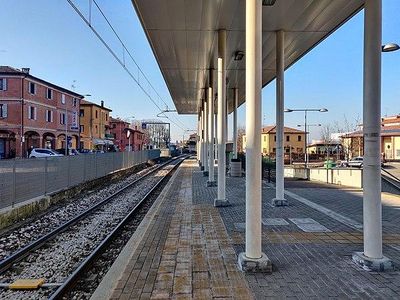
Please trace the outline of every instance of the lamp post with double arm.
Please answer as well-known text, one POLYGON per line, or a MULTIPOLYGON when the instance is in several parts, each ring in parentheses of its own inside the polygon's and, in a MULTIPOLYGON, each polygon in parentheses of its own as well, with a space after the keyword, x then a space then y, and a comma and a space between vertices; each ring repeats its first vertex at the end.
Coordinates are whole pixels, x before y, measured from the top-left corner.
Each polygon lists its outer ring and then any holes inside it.
POLYGON ((304 164, 306 170, 307 168, 307 157, 308 159, 307 152, 307 112, 328 112, 328 109, 324 108, 314 109, 315 108, 303 109, 291 109, 287 108, 283 111, 286 112, 292 112, 299 111, 304 112, 304 124, 305 132, 304 151, 304 164))

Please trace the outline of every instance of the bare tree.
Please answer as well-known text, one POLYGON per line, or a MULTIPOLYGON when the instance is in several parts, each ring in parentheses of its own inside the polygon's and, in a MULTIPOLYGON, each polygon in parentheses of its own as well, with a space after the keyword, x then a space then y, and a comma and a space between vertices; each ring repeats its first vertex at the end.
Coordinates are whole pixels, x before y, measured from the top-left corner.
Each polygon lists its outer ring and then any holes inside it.
POLYGON ((326 154, 327 154, 327 160, 329 160, 329 156, 331 148, 332 143, 333 141, 332 136, 333 130, 333 126, 329 124, 325 125, 321 128, 321 140, 323 141, 326 154))
POLYGON ((242 153, 244 152, 243 145, 243 137, 245 134, 245 127, 243 126, 238 126, 237 133, 237 145, 238 153, 242 153))
POLYGON ((353 141, 353 138, 346 138, 347 135, 356 131, 360 129, 361 120, 359 115, 356 116, 353 121, 349 121, 345 114, 342 122, 335 121, 334 126, 336 132, 340 133, 340 139, 342 146, 342 150, 346 160, 349 160, 353 154, 356 146, 361 144, 361 137, 357 137, 357 141, 353 141))

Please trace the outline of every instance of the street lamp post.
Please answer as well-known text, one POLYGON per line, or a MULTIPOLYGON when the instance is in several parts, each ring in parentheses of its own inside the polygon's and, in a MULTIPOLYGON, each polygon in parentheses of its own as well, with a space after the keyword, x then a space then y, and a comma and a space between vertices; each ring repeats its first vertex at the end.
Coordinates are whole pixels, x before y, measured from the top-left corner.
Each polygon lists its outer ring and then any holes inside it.
POLYGON ((64 102, 65 106, 65 119, 64 117, 65 125, 65 156, 69 155, 68 154, 68 119, 67 102, 65 98, 64 97, 65 104, 64 102))
POLYGON ((329 110, 325 108, 315 109, 288 109, 288 108, 283 111, 285 112, 290 112, 299 111, 304 112, 304 124, 305 132, 304 151, 304 158, 305 160, 304 165, 306 170, 308 165, 307 158, 308 160, 307 150, 307 112, 326 112, 329 110))

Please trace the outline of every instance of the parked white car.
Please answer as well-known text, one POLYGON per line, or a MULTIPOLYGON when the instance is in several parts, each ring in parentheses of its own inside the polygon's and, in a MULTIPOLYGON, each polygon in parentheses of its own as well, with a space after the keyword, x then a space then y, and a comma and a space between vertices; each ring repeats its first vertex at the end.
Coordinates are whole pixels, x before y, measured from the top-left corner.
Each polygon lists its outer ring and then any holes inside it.
POLYGON ((355 157, 348 161, 347 164, 350 167, 355 167, 362 168, 363 164, 363 157, 359 156, 360 157, 355 157))
POLYGON ((63 155, 56 152, 55 150, 42 148, 33 148, 29 156, 29 158, 34 158, 53 157, 58 157, 63 156, 63 155))
MULTIPOLYGON (((349 167, 353 167, 362 168, 363 166, 363 157, 359 156, 357 157, 356 157, 347 162, 347 166, 349 167)), ((384 162, 381 158, 381 167, 384 167, 384 162)))

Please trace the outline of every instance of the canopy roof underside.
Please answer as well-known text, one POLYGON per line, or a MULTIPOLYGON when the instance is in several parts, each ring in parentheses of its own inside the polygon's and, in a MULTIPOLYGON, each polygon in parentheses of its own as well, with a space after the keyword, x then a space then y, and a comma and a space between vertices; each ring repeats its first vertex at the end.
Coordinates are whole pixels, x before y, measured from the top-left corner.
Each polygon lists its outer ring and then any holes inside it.
MULTIPOLYGON (((209 69, 217 67, 217 35, 218 29, 227 29, 227 86, 228 112, 232 111, 232 88, 239 87, 239 104, 244 103, 245 73, 245 58, 239 61, 234 61, 234 53, 239 50, 245 52, 245 0, 132 0, 134 6, 150 43, 177 110, 181 114, 197 114, 204 96, 204 88, 208 85, 209 69)), ((275 78, 275 32, 281 29, 285 31, 285 68, 289 67, 330 34, 360 10, 364 4, 364 0, 277 0, 273 6, 263 6, 263 36, 262 56, 263 72, 262 81, 264 86, 275 78)), ((214 86, 216 86, 216 71, 214 76, 214 86)))

